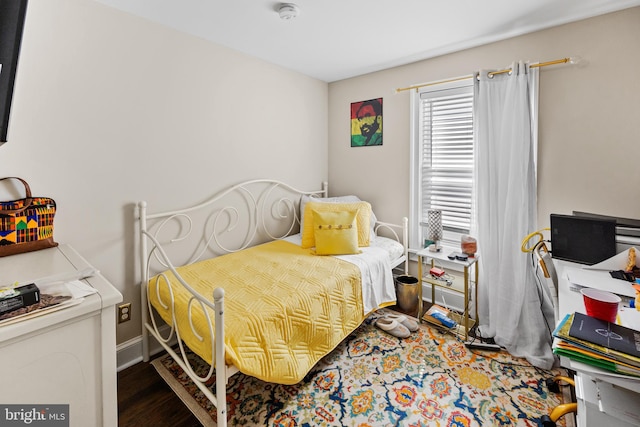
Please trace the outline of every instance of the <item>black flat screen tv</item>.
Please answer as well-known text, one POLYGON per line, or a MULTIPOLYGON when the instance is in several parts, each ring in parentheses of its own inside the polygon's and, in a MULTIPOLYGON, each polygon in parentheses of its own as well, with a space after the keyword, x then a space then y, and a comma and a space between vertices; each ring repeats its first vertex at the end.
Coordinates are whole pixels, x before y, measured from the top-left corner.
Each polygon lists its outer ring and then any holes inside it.
POLYGON ((27 6, 27 0, 0 0, 0 62, 1 66, 0 71, 0 145, 7 140, 7 135, 10 111, 16 72, 27 6))
POLYGON ((551 252, 553 258, 584 264, 593 265, 616 255, 616 221, 612 219, 605 219, 570 215, 550 214, 551 232, 551 252))

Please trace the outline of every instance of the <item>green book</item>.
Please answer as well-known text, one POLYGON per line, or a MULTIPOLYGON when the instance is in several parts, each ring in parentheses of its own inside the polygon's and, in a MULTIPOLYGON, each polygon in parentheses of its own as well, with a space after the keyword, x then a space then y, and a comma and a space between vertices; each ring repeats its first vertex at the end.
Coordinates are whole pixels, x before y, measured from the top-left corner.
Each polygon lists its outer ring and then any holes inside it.
POLYGON ((623 366, 617 363, 593 357, 577 352, 559 347, 554 347, 553 353, 561 356, 565 356, 573 360, 616 373, 640 377, 640 368, 636 369, 631 367, 623 366))

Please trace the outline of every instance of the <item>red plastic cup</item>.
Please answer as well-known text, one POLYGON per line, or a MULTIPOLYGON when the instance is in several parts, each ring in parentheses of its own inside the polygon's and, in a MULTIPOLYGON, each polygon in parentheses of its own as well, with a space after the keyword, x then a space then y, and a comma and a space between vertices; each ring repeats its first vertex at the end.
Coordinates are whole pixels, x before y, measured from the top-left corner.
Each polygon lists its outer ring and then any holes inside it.
POLYGON ((621 302, 621 298, 613 293, 591 288, 583 288, 581 292, 583 296, 584 303, 586 310, 586 314, 592 317, 607 321, 614 323, 616 320, 619 304, 621 302))

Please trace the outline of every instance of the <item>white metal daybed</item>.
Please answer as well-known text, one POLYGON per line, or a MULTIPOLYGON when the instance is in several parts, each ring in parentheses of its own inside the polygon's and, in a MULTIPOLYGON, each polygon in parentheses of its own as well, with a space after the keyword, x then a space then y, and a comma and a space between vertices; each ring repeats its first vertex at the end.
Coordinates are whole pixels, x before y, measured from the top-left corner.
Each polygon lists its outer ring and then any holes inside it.
MULTIPOLYGON (((226 426, 226 384, 229 377, 238 371, 268 381, 286 384, 298 382, 315 364, 361 324, 371 311, 395 303, 391 268, 402 268, 401 273, 407 274, 407 219, 403 218, 402 224, 378 222, 367 203, 354 196, 327 198, 327 183, 318 191, 301 191, 276 180, 252 180, 230 187, 197 206, 157 213, 147 213, 147 202, 138 203, 139 246, 141 257, 141 279, 143 359, 149 361, 149 334, 159 342, 217 408, 218 426, 226 426), (357 254, 333 256, 317 255, 322 241, 308 240, 313 235, 325 240, 313 227, 328 229, 322 221, 339 221, 349 221, 351 243, 357 237, 357 254), (185 345, 211 365, 205 376, 197 376, 186 357, 185 345), (215 394, 203 384, 216 374, 215 394)), ((343 227, 334 225, 330 232, 342 235, 343 227)))

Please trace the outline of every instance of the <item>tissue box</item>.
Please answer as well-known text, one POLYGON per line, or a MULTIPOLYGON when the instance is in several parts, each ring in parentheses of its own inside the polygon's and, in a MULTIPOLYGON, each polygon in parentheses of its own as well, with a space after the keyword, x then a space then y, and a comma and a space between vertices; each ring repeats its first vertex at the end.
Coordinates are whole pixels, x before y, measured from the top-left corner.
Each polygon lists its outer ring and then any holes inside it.
POLYGON ((40 292, 38 288, 35 284, 28 284, 17 287, 10 286, 8 287, 0 288, 0 314, 2 314, 38 303, 40 300, 40 292))
POLYGON ((445 326, 449 328, 456 326, 457 322, 450 317, 450 312, 449 310, 435 304, 434 303, 422 318, 435 324, 445 326))

